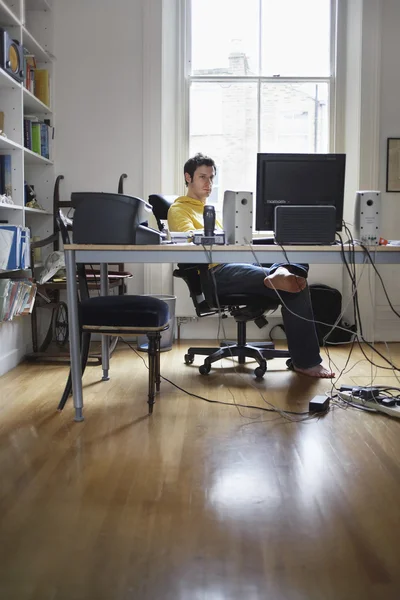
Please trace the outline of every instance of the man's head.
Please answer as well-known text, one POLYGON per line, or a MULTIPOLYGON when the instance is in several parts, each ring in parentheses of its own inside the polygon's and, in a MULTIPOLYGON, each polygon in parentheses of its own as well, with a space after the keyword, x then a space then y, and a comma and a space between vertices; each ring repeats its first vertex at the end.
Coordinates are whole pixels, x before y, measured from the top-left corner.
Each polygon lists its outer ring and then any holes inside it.
POLYGON ((198 152, 194 157, 189 159, 185 164, 184 169, 185 183, 188 188, 188 195, 192 198, 203 201, 205 203, 212 190, 213 181, 216 173, 216 166, 214 160, 198 152))

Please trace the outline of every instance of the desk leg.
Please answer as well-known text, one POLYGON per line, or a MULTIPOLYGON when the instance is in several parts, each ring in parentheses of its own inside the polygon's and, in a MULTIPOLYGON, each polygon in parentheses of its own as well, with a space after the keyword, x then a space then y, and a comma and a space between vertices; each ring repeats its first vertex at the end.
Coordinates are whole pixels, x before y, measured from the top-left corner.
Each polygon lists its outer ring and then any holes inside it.
MULTIPOLYGON (((110 363, 109 354, 109 336, 105 335, 102 335, 102 366, 103 372, 102 381, 106 381, 109 380, 109 361, 110 363)), ((109 293, 108 282, 108 267, 107 263, 100 263, 100 281, 101 295, 106 297, 109 293)))
POLYGON ((80 341, 78 311, 76 273, 76 260, 75 251, 66 249, 65 254, 66 269, 67 289, 67 295, 69 318, 70 357, 71 361, 71 371, 73 395, 73 400, 75 411, 75 421, 83 421, 83 414, 82 375, 80 355, 80 341))

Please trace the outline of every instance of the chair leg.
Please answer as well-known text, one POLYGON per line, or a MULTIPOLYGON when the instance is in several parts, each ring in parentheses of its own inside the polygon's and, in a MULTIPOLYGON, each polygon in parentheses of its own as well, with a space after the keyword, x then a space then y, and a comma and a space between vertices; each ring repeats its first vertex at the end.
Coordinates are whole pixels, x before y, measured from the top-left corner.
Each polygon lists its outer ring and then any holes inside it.
POLYGON ((148 333, 147 336, 149 341, 148 346, 148 357, 149 369, 148 392, 148 398, 149 414, 153 413, 154 400, 155 396, 156 371, 157 365, 156 366, 157 356, 157 345, 156 336, 152 333, 148 333))
MULTIPOLYGON (((82 333, 81 340, 81 364, 82 376, 84 374, 88 359, 90 346, 91 337, 91 333, 86 331, 82 333)), ((72 384, 71 371, 70 371, 65 388, 57 409, 58 411, 62 411, 65 405, 68 398, 72 393, 72 384)))
POLYGON ((161 380, 160 373, 160 354, 161 334, 157 332, 156 339, 156 369, 155 378, 156 392, 160 391, 161 380))

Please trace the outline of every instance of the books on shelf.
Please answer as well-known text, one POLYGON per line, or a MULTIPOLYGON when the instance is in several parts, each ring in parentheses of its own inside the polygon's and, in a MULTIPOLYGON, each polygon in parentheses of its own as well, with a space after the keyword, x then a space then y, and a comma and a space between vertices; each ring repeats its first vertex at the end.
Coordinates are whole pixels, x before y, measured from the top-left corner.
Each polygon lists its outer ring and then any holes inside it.
POLYGON ((35 300, 37 287, 35 283, 28 279, 16 279, 0 278, 0 322, 10 321, 16 316, 24 314, 29 314, 32 312, 35 300))
POLYGON ((53 136, 53 129, 50 124, 50 120, 46 119, 41 122, 37 116, 24 115, 24 146, 30 150, 50 160, 51 152, 51 144, 53 136))
POLYGON ((12 197, 12 160, 11 155, 0 155, 0 194, 12 197))
POLYGON ((42 102, 47 106, 50 106, 50 84, 49 71, 46 69, 37 69, 37 67, 34 71, 34 95, 42 102))
POLYGON ((34 55, 29 53, 29 51, 24 47, 24 85, 30 92, 34 94, 35 88, 35 78, 36 60, 34 55))
POLYGON ((29 228, 7 224, 0 224, 0 271, 9 271, 21 269, 26 269, 30 268, 30 232, 29 228))
POLYGON ((50 107, 51 98, 50 97, 50 77, 48 69, 37 68, 37 65, 35 55, 32 54, 24 47, 24 87, 30 92, 38 98, 41 102, 50 107))

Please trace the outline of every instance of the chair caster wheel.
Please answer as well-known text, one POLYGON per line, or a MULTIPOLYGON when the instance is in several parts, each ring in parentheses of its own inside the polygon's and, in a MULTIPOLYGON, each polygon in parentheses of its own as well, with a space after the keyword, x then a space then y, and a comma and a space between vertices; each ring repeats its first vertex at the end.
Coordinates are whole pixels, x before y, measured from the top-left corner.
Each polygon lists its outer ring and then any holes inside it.
POLYGON ((211 369, 211 365, 209 364, 204 364, 199 367, 199 373, 203 375, 208 375, 211 369))
POLYGON ((185 364, 188 365, 192 364, 194 360, 194 356, 190 354, 185 354, 184 359, 185 364))
POLYGON ((259 366, 254 370, 254 374, 256 378, 262 378, 264 375, 267 369, 259 366))

